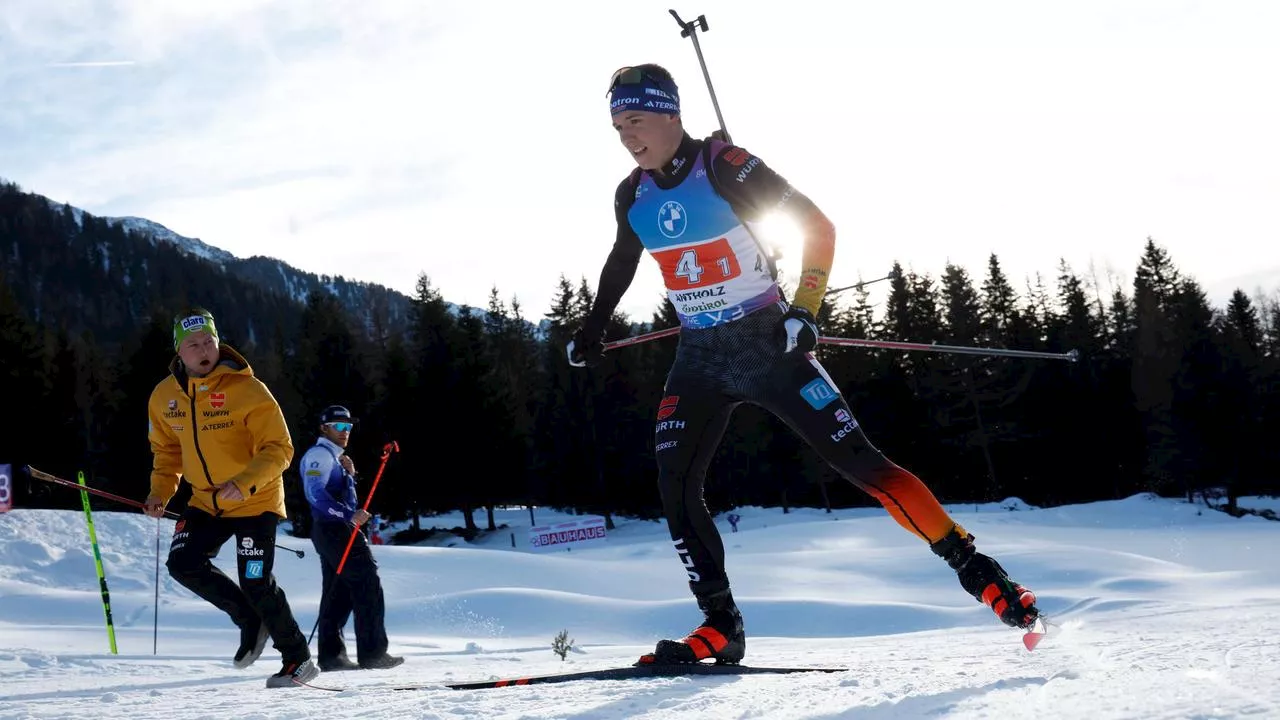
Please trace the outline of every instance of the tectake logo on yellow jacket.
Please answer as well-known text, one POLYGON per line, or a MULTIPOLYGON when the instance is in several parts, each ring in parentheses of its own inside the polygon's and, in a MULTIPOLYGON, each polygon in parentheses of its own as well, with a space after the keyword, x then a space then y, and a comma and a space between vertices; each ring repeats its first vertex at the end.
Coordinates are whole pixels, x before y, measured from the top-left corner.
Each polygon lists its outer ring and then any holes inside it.
POLYGON ((154 458, 150 493, 167 501, 177 492, 179 480, 186 480, 194 490, 189 504, 216 516, 245 517, 271 512, 286 518, 282 474, 292 461, 294 449, 281 409, 268 388, 254 376, 251 366, 237 351, 223 343, 219 365, 205 377, 189 379, 179 357, 170 364, 170 374, 157 384, 151 395, 148 407, 150 426, 149 438, 154 458), (240 490, 244 500, 217 498, 217 487, 232 481, 240 490), (189 422, 174 424, 175 417, 189 418, 189 422))

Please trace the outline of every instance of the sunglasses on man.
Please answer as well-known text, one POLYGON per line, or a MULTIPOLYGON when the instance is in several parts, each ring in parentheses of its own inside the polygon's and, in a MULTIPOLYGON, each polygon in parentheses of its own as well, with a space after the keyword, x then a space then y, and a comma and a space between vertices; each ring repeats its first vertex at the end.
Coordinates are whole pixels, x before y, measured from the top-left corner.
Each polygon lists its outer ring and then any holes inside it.
POLYGON ((666 79, 642 68, 631 66, 624 66, 613 73, 606 95, 612 94, 618 85, 633 85, 640 84, 646 79, 658 87, 667 87, 670 82, 666 79))
POLYGON ((353 428, 353 423, 347 422, 333 422, 325 424, 325 427, 330 428, 337 432, 350 432, 353 428))

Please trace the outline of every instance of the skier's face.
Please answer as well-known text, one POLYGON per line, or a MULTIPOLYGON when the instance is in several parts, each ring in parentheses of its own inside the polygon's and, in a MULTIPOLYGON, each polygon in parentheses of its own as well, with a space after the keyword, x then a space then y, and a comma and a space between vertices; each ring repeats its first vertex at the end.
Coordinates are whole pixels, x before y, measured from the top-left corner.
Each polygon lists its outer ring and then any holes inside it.
POLYGON ((673 158, 683 136, 683 131, 679 116, 645 111, 632 110, 613 115, 613 126, 618 133, 620 141, 640 167, 647 170, 659 169, 673 158))
POLYGON ((322 432, 327 439, 342 448, 346 448, 349 442, 351 430, 354 428, 350 422, 335 422, 322 425, 322 432))
POLYGON ((219 358, 219 344, 217 338, 206 332, 195 332, 183 339, 178 348, 178 353, 189 375, 196 377, 201 377, 208 374, 215 366, 219 358))

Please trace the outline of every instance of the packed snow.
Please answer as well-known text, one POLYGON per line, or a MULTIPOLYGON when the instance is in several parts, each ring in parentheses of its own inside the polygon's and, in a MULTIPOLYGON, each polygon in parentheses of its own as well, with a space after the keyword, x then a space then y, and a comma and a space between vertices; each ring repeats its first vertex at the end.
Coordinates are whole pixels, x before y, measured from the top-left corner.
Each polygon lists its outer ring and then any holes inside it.
MULTIPOLYGON (((1142 495, 1118 501, 1039 509, 1018 502, 949 508, 990 554, 1039 595, 1041 609, 1059 625, 1035 652, 960 589, 951 570, 876 507, 834 511, 740 508, 737 532, 719 515, 734 591, 747 623, 747 664, 845 667, 847 672, 769 676, 631 679, 454 691, 438 683, 533 675, 631 664, 661 637, 680 637, 700 619, 662 523, 621 518, 603 541, 569 549, 530 547, 528 509, 499 511, 500 529, 469 543, 447 533, 416 546, 375 546, 386 595, 390 652, 406 656, 406 664, 392 670, 324 673, 313 684, 347 689, 336 694, 308 688, 265 689, 265 678, 280 668, 279 654, 271 648, 248 670, 231 667, 239 635, 226 617, 169 579, 160 558, 159 608, 154 605, 157 531, 164 554, 174 522, 97 509, 94 516, 114 617, 119 654, 111 654, 83 512, 19 509, 0 516, 0 719, 61 719, 532 718, 1039 718, 1280 718, 1280 524, 1257 516, 1234 518, 1200 505, 1142 495), (561 629, 574 641, 564 661, 550 647, 561 629), (404 683, 426 686, 410 692, 387 689, 404 683)), ((279 544, 306 552, 304 559, 279 551, 275 572, 306 634, 314 625, 320 594, 319 562, 309 541, 281 533, 279 544)), ((538 508, 538 526, 578 519, 538 508)), ((461 526, 456 515, 423 518, 424 526, 461 526)), ((233 571, 233 548, 228 542, 214 563, 233 571)), ((1250 498, 1247 507, 1280 509, 1276 499, 1250 498)), ((354 634, 348 624, 347 642, 354 659, 354 634)))

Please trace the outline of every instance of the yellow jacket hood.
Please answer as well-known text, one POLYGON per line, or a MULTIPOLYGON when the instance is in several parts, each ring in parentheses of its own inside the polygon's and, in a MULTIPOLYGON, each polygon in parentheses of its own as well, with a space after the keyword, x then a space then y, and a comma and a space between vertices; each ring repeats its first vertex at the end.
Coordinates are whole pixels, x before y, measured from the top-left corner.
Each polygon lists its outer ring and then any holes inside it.
POLYGON ((266 386, 254 376, 251 366, 240 353, 223 343, 217 366, 205 377, 191 378, 176 355, 170 365, 170 374, 157 384, 148 400, 149 438, 154 458, 150 492, 167 502, 177 492, 179 479, 185 479, 193 488, 190 504, 216 516, 245 517, 271 512, 286 517, 282 473, 291 464, 294 448, 280 406, 266 386), (234 501, 216 498, 216 487, 228 481, 237 485, 245 499, 234 501))

